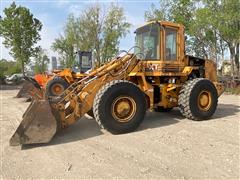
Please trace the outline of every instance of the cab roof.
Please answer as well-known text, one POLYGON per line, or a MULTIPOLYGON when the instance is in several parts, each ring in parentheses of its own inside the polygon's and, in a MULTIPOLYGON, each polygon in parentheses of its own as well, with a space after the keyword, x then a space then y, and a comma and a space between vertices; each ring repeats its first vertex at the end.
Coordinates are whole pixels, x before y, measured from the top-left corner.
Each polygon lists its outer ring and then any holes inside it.
POLYGON ((163 21, 153 20, 155 21, 150 21, 146 22, 142 25, 137 28, 138 29, 148 25, 158 23, 163 26, 168 26, 175 27, 179 28, 180 27, 184 28, 185 27, 181 24, 168 21, 163 21))

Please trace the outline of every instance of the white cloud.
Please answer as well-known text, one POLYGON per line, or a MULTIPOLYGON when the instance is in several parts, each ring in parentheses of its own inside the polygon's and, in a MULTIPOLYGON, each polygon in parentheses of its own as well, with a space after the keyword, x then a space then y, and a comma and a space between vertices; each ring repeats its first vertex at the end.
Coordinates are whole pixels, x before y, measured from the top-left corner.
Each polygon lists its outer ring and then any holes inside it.
POLYGON ((59 1, 55 2, 55 4, 57 8, 61 8, 68 5, 70 2, 70 0, 57 0, 59 1))
POLYGON ((82 14, 83 8, 84 7, 82 3, 78 4, 74 4, 69 6, 68 9, 68 14, 72 14, 77 17, 80 16, 81 12, 82 14))

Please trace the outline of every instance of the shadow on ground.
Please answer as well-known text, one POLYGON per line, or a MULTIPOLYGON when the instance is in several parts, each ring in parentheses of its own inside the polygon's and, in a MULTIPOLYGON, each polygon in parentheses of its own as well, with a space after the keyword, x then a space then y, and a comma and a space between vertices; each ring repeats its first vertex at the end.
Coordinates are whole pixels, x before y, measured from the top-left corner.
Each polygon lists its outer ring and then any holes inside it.
MULTIPOLYGON (((80 141, 86 139, 102 135, 103 134, 95 120, 93 119, 82 118, 82 119, 65 130, 64 130, 57 134, 55 136, 50 143, 46 144, 30 145, 26 145, 22 146, 22 149, 26 149, 25 150, 41 146, 48 146, 60 144, 69 143, 76 141, 80 141)), ((166 126, 172 125, 177 123, 183 119, 185 119, 181 114, 178 108, 174 108, 171 112, 163 113, 151 112, 147 112, 146 116, 143 122, 137 131, 143 131, 147 129, 160 128, 166 126)), ((240 111, 239 110, 240 107, 236 105, 226 104, 219 104, 215 114, 214 115, 210 120, 213 120, 219 118, 236 115, 236 113, 240 111)))
POLYGON ((224 117, 233 116, 237 114, 240 110, 240 106, 231 104, 224 104, 220 103, 220 105, 219 103, 216 111, 212 119, 222 118, 224 117))
MULTIPOLYGON (((27 145, 23 145, 21 149, 25 150, 37 147, 48 146, 60 144, 69 143, 86 139, 102 135, 103 133, 100 128, 99 126, 94 119, 92 119, 82 118, 82 119, 66 129, 56 134, 54 138, 52 139, 50 143, 45 144, 27 145)), ((166 113, 158 113, 152 112, 154 113, 147 112, 146 116, 143 122, 137 131, 141 131, 152 128, 157 128, 170 125, 176 123, 181 119, 183 118, 180 113, 177 109, 175 111, 175 109, 170 112, 166 113)))
POLYGON ((77 122, 66 129, 62 130, 56 134, 50 142, 51 143, 44 144, 40 144, 24 145, 23 144, 22 149, 26 149, 33 148, 41 146, 48 146, 61 144, 75 142, 75 141, 79 141, 97 136, 101 135, 103 134, 99 126, 95 120, 93 119, 82 118, 77 122))
POLYGON ((138 129, 138 131, 141 131, 147 129, 157 128, 170 125, 177 123, 181 120, 185 118, 183 117, 178 109, 179 108, 174 108, 172 111, 168 112, 147 112, 146 116, 142 124, 141 125, 138 129))

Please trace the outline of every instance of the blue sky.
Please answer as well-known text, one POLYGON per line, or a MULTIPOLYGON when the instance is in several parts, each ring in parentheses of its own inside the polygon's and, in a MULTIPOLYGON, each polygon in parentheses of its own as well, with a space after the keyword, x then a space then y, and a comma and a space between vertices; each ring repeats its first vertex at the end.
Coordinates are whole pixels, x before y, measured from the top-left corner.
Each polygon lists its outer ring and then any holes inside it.
MULTIPOLYGON (((41 33, 42 40, 38 43, 45 49, 46 49, 49 56, 58 55, 50 49, 51 45, 55 38, 59 37, 59 34, 63 32, 63 28, 67 18, 70 13, 78 15, 86 8, 92 4, 98 2, 102 5, 106 11, 108 6, 111 2, 118 2, 118 4, 124 8, 127 20, 129 22, 132 24, 131 32, 124 38, 120 42, 120 49, 128 49, 134 45, 134 29, 144 22, 144 14, 146 10, 150 9, 151 3, 158 4, 159 0, 120 0, 116 1, 102 0, 97 1, 77 0, 24 0, 18 0, 20 1, 15 1, 17 5, 25 6, 25 7, 29 8, 36 18, 37 18, 43 23, 43 27, 41 33)), ((2 38, 1 40, 1 53, 0 58, 12 59, 8 52, 9 52, 2 44, 2 38)), ((1 16, 4 17, 3 13, 3 9, 8 6, 14 1, 5 0, 1 0, 0 6, 1 16)))

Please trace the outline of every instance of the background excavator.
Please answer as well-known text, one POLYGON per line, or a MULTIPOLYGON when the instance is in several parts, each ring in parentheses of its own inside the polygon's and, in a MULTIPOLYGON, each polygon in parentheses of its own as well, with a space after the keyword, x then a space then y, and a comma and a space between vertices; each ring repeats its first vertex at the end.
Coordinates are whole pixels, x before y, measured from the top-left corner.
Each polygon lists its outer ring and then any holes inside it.
POLYGON ((185 44, 184 29, 183 25, 164 21, 151 21, 140 27, 136 31, 136 44, 134 53, 126 52, 124 54, 118 55, 109 62, 102 66, 92 71, 82 79, 73 83, 62 93, 58 96, 45 96, 37 86, 31 92, 34 99, 26 111, 23 116, 23 120, 10 140, 10 145, 14 145, 40 143, 46 143, 50 141, 58 130, 66 128, 81 118, 87 112, 92 110, 95 118, 100 127, 114 134, 128 133, 136 130, 143 120, 146 110, 161 112, 166 112, 178 106, 183 116, 192 120, 201 120, 210 118, 214 113, 217 107, 218 97, 224 92, 224 86, 217 82, 216 69, 216 64, 210 60, 189 56, 185 54, 185 44))

